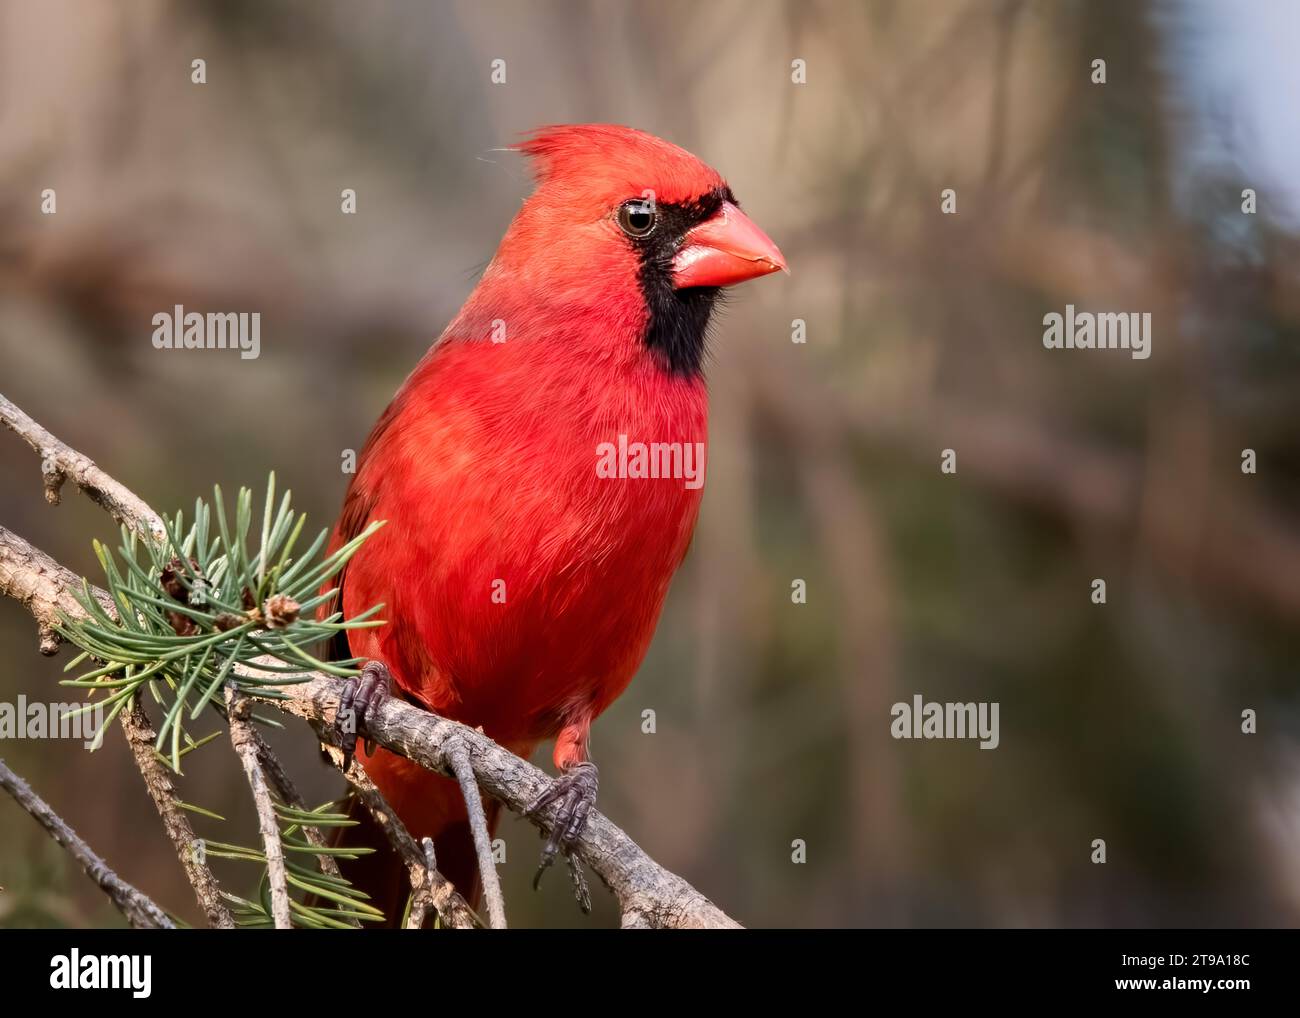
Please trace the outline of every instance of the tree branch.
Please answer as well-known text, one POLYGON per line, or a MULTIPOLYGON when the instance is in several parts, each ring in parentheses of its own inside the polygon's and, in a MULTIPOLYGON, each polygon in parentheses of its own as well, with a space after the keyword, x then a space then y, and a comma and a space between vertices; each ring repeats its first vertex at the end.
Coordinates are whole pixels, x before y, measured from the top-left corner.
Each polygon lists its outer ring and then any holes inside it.
POLYGON ((251 702, 232 685, 226 685, 225 696, 231 743, 242 764, 254 801, 267 864, 271 899, 271 913, 276 929, 292 929, 287 874, 278 820, 275 809, 259 759, 259 746, 249 716, 251 702))
POLYGON ((47 431, 0 393, 0 421, 25 440, 42 459, 42 473, 47 501, 52 505, 59 504, 62 484, 70 477, 85 494, 111 514, 117 520, 148 540, 163 542, 166 538, 166 532, 161 519, 144 501, 99 468, 92 460, 68 446, 47 431))
POLYGON ((447 878, 437 870, 432 841, 425 837, 423 847, 417 844, 377 787, 354 757, 344 766, 344 755, 341 749, 327 740, 327 727, 317 721, 314 725, 331 760, 342 772, 359 800, 386 836, 389 843, 406 865, 415 898, 407 929, 422 929, 425 913, 430 905, 435 908, 445 926, 456 929, 476 928, 480 925, 477 916, 447 878))
MULTIPOLYGON (((268 781, 285 804, 300 811, 307 812, 309 808, 282 765, 258 730, 250 726, 250 730, 257 749, 259 763, 268 781)), ((328 847, 327 838, 318 827, 304 824, 301 828, 307 841, 316 847, 324 849, 328 847)), ((342 876, 336 860, 332 854, 323 853, 316 856, 324 874, 338 878, 342 876)))
POLYGON ((501 888, 492 853, 492 848, 481 796, 467 752, 461 747, 454 747, 449 755, 450 763, 466 806, 469 823, 471 829, 491 927, 495 929, 505 929, 507 925, 501 888))
POLYGON ((427 917, 428 908, 436 906, 433 899, 434 893, 433 879, 436 873, 435 847, 431 838, 425 835, 421 844, 424 858, 423 869, 423 878, 414 886, 410 911, 406 924, 406 929, 423 929, 427 917))
POLYGON ((156 732, 148 715, 137 699, 118 715, 134 760, 163 823, 165 832, 172 842, 183 869, 210 926, 221 929, 233 929, 236 925, 221 897, 218 881, 198 851, 199 839, 193 829, 188 816, 179 805, 171 774, 156 752, 156 732))
POLYGON ((119 878, 103 859, 18 776, 0 760, 0 785, 63 847, 74 857, 88 876, 105 892, 135 929, 174 929, 174 924, 153 901, 135 887, 119 878))

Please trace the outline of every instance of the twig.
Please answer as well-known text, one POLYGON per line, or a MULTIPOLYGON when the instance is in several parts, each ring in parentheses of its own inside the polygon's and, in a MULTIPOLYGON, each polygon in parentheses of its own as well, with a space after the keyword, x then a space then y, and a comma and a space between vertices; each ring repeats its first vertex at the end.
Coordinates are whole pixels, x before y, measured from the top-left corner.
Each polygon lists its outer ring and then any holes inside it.
POLYGON ((148 715, 137 699, 118 716, 133 757, 184 870, 210 926, 221 929, 235 929, 234 920, 223 903, 218 882, 198 850, 201 839, 196 834, 187 815, 180 807, 170 773, 161 761, 156 751, 156 732, 148 715))
MULTIPOLYGON (((421 928, 427 905, 433 905, 447 928, 462 929, 474 928, 480 925, 476 915, 447 878, 437 870, 431 841, 426 838, 427 843, 422 850, 356 759, 351 758, 345 771, 342 749, 323 739, 323 747, 336 767, 343 773, 357 797, 384 833, 393 849, 405 863, 415 898, 407 928, 421 928)), ((324 738, 326 727, 318 723, 313 725, 324 738)))
POLYGON ((413 889, 411 907, 405 928, 418 930, 423 928, 426 922, 428 909, 434 907, 433 896, 434 890, 433 879, 437 872, 436 867, 435 847, 432 839, 426 836, 422 840, 421 845, 424 857, 424 870, 423 877, 413 889))
MULTIPOLYGON (((290 807, 305 812, 311 811, 290 777, 259 731, 255 727, 249 726, 257 747, 258 758, 266 777, 282 801, 290 807)), ((306 840, 315 847, 325 849, 329 847, 328 840, 319 827, 302 823, 301 829, 306 840)), ((335 857, 328 852, 323 852, 316 857, 323 873, 336 878, 342 878, 341 870, 335 857)), ((342 920, 359 929, 361 924, 355 919, 348 918, 342 920)))
POLYGON ((464 747, 456 746, 449 751, 449 761, 465 802, 476 851, 479 870, 489 914, 490 925, 494 929, 506 929, 506 922, 503 898, 492 852, 491 842, 481 796, 467 752, 464 747))
MULTIPOLYGON (((40 651, 47 656, 57 652, 58 644, 53 628, 59 621, 58 612, 60 608, 78 617, 84 616, 84 611, 70 591, 81 589, 81 580, 76 575, 7 530, 0 526, 0 591, 17 601, 31 612, 35 619, 41 636, 40 651)), ((96 596, 107 613, 115 613, 115 608, 107 594, 101 591, 96 596)))
POLYGON ((148 540, 162 542, 166 540, 166 532, 161 519, 144 501, 99 468, 92 460, 68 446, 47 431, 0 393, 0 421, 25 440, 42 458, 42 474, 47 502, 56 506, 60 500, 60 491, 65 479, 71 478, 86 495, 106 510, 117 520, 148 540))
POLYGON ((75 858, 85 872, 106 894, 133 927, 139 929, 174 929, 174 924, 152 900, 132 885, 119 878, 103 859, 18 776, 0 760, 0 785, 62 846, 75 858))
MULTIPOLYGON (((311 811, 290 777, 261 734, 255 727, 250 727, 257 749, 259 762, 269 783, 283 802, 294 809, 306 812, 311 811)), ((314 846, 323 849, 328 848, 328 840, 319 827, 303 824, 301 828, 307 841, 314 846)), ((317 858, 325 874, 336 877, 342 876, 336 860, 332 854, 322 853, 317 858)))
POLYGON ((268 869, 273 920, 277 929, 292 929, 287 876, 278 820, 275 809, 259 759, 258 744, 249 716, 251 704, 249 700, 232 685, 226 685, 225 695, 231 742, 242 764, 254 801, 268 869))

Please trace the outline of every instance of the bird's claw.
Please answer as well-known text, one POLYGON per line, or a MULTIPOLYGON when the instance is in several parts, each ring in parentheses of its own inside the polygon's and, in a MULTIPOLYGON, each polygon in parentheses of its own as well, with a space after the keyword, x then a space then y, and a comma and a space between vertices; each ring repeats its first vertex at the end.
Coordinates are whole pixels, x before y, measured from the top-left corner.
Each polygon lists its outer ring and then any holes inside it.
MULTIPOLYGON (((335 717, 334 730, 344 754, 344 769, 350 766, 359 734, 364 735, 370 713, 376 710, 392 693, 393 678, 387 666, 376 660, 370 660, 365 664, 360 675, 347 679, 341 694, 339 706, 335 717)), ((367 738, 366 745, 367 752, 373 752, 374 747, 367 738)))
POLYGON ((534 890, 539 886, 542 875, 553 863, 559 851, 563 850, 567 856, 571 856, 571 849, 584 828, 598 792, 598 771, 595 764, 586 761, 575 765, 556 778, 523 812, 524 817, 534 817, 552 803, 558 803, 548 838, 542 852, 540 864, 534 879, 534 890))

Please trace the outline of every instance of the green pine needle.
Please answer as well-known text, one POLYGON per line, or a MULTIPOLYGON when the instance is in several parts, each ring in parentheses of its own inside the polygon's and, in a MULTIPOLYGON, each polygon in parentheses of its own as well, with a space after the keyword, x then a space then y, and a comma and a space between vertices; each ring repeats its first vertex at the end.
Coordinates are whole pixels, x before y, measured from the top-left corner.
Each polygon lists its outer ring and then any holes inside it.
POLYGON ((334 597, 336 590, 323 590, 382 522, 371 523, 362 534, 325 556, 328 532, 322 530, 301 556, 294 556, 307 519, 292 508, 289 491, 277 499, 274 473, 268 479, 259 532, 253 533, 253 493, 244 487, 235 498, 233 529, 218 486, 211 504, 197 499, 188 528, 182 511, 165 520, 166 542, 149 543, 124 527, 117 551, 97 541, 93 544, 117 618, 110 616, 85 586, 78 597, 88 617, 60 620, 59 633, 82 652, 72 664, 93 667, 63 684, 109 695, 95 703, 114 715, 147 683, 164 709, 155 749, 179 772, 181 758, 197 745, 187 729, 208 707, 222 708, 217 692, 227 683, 255 693, 267 686, 304 681, 311 670, 347 678, 357 674, 358 660, 324 661, 308 650, 342 631, 381 625, 378 605, 349 620, 336 613, 318 620, 315 611, 334 597), (262 675, 248 673, 256 658, 267 658, 262 675), (281 611, 277 617, 267 603, 274 597, 281 611), (173 577, 170 592, 164 585, 164 572, 173 577))

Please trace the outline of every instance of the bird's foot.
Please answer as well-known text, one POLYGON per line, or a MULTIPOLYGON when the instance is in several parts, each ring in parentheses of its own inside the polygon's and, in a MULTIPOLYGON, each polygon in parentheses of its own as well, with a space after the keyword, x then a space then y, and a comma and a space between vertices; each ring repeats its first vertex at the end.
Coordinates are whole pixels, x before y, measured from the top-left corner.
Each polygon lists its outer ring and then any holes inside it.
POLYGON ((522 814, 526 817, 534 817, 552 803, 558 803, 549 835, 542 852, 540 864, 534 880, 534 889, 538 887, 543 874, 553 863, 559 850, 571 857, 571 849, 584 828, 598 792, 598 771, 596 765, 588 761, 576 764, 557 777, 544 792, 535 799, 522 814))
MULTIPOLYGON (((335 719, 334 730, 344 754, 344 770, 350 765, 359 734, 365 736, 368 718, 385 700, 392 696, 393 680, 390 670, 381 661, 371 660, 365 664, 360 675, 346 680, 335 719)), ((367 752, 374 752, 374 747, 367 738, 366 745, 367 752)))

